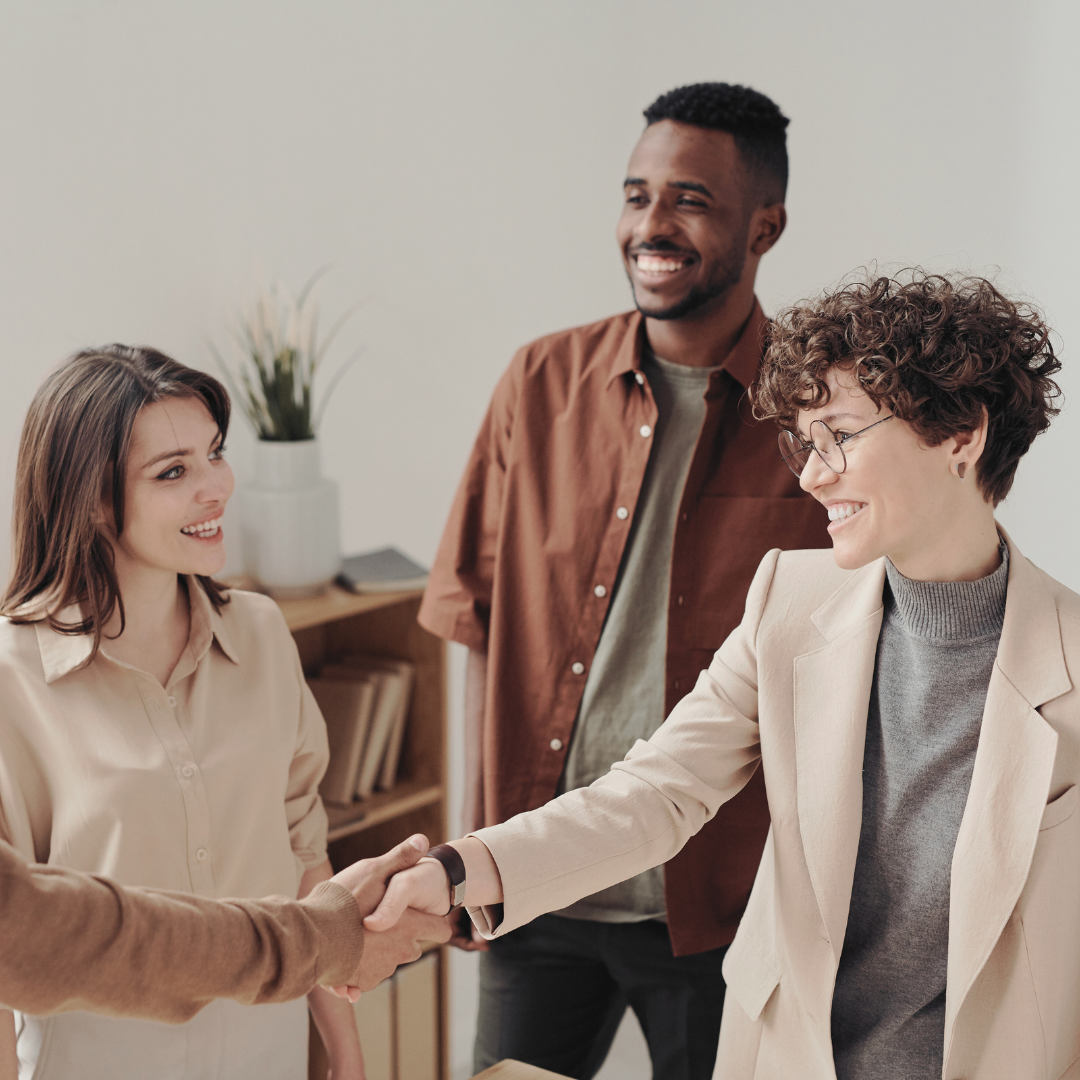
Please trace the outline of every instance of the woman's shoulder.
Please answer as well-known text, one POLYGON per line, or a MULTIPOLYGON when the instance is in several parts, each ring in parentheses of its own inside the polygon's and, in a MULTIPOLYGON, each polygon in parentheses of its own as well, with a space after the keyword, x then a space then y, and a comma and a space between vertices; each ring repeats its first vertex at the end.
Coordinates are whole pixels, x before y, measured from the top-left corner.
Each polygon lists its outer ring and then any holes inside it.
POLYGON ((874 564, 854 570, 841 569, 835 562, 831 548, 784 550, 778 553, 773 579, 774 588, 782 588, 785 594, 795 598, 805 599, 807 603, 822 602, 856 576, 868 572, 874 564))
POLYGON ((239 589, 230 589, 227 595, 229 601, 220 607, 218 614, 223 629, 237 649, 243 651, 250 649, 260 650, 275 644, 293 649, 293 640, 280 607, 272 598, 263 594, 239 589))
POLYGON ((270 596, 257 592, 236 588, 230 588, 227 593, 229 603, 222 607, 223 618, 226 612, 244 618, 277 619, 283 623, 284 619, 279 606, 270 596))
POLYGON ((782 564, 786 567, 805 567, 812 566, 824 568, 830 568, 840 575, 846 575, 855 572, 841 569, 836 565, 832 548, 811 548, 807 549, 780 550, 778 554, 778 564, 782 564))
POLYGON ((1076 592, 1035 565, 1031 564, 1036 573, 1046 587, 1052 598, 1061 620, 1073 624, 1072 628, 1075 634, 1080 634, 1080 595, 1076 592))
POLYGON ((804 633, 810 633, 810 640, 817 640, 821 631, 827 636, 871 614, 881 607, 885 560, 877 559, 853 571, 836 566, 831 549, 804 549, 771 552, 760 568, 757 588, 760 606, 760 626, 780 633, 785 639, 792 634, 800 640, 804 633))

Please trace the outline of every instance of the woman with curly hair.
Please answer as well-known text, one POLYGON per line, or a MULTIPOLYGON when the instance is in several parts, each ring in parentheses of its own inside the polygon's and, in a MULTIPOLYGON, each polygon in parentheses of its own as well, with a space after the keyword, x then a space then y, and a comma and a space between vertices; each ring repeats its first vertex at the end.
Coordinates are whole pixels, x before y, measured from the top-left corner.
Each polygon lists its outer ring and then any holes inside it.
POLYGON ((833 551, 769 552, 758 569, 741 623, 651 741, 639 744, 594 785, 456 843, 396 877, 369 927, 390 925, 404 904, 445 912, 449 872, 484 933, 495 936, 672 857, 761 766, 773 821, 751 899, 723 968, 728 987, 715 1076, 729 1080, 912 1080, 1080 1077, 1080 816, 1075 812, 1080 771, 1080 598, 1033 566, 996 524, 993 510, 1010 489, 1019 460, 1056 413, 1058 363, 1042 318, 984 280, 915 274, 866 280, 794 308, 777 320, 755 399, 758 417, 781 422, 780 451, 803 485, 828 509, 833 551))

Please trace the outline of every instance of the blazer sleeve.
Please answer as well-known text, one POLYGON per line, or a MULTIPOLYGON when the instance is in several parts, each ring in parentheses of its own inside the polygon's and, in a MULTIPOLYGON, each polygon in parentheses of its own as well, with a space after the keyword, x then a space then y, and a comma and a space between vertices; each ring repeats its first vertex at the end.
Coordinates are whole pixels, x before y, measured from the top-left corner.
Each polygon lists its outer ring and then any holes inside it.
POLYGON ((335 882, 322 883, 305 901, 269 900, 212 900, 191 895, 125 888, 105 879, 57 868, 27 865, 9 845, 0 842, 0 1003, 37 1016, 74 1009, 178 1023, 189 1019, 214 998, 225 997, 247 1004, 284 1001, 305 995, 318 984, 337 985, 353 981, 360 962, 364 933, 359 909, 350 892, 335 882))
POLYGON ((746 784, 759 764, 757 634, 780 552, 775 549, 764 556, 749 591, 744 618, 715 655, 709 668, 701 673, 693 691, 681 700, 649 742, 638 741, 625 758, 589 787, 570 791, 540 808, 473 834, 486 844, 500 870, 504 895, 502 909, 469 909, 474 921, 486 938, 500 936, 538 917, 670 860, 707 821, 746 784))

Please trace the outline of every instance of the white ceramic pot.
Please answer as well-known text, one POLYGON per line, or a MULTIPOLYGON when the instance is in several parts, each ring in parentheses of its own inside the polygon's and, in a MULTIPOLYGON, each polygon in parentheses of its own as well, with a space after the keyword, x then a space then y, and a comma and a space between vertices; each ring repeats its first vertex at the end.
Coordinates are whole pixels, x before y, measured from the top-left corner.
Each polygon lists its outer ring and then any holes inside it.
POLYGON ((257 441, 254 482, 240 487, 241 537, 245 569, 269 595, 282 598, 316 595, 329 585, 341 567, 337 484, 321 476, 318 441, 314 439, 294 442, 257 441))

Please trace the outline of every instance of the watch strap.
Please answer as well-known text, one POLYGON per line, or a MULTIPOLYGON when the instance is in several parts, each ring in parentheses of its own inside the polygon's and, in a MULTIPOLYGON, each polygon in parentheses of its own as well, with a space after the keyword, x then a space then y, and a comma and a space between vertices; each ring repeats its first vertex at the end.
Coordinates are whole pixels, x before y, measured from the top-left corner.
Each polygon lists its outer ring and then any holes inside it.
POLYGON ((427 857, 433 858, 442 864, 448 878, 450 889, 451 909, 458 907, 464 902, 465 893, 466 871, 464 862, 456 849, 448 844, 441 844, 432 848, 426 853, 427 857))

